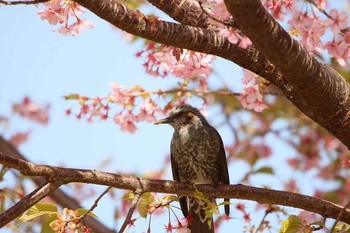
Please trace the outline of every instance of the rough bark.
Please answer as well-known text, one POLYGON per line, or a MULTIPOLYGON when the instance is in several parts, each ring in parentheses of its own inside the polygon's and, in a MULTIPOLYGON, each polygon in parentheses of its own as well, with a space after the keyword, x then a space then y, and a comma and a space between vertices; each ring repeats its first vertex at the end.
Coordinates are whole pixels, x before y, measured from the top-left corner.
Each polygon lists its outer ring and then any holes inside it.
MULTIPOLYGON (((61 184, 65 184, 73 182, 86 183, 104 185, 120 189, 134 190, 142 193, 147 192, 151 192, 186 195, 191 196, 196 190, 192 185, 174 181, 166 180, 159 180, 145 179, 137 177, 113 173, 109 173, 95 170, 77 169, 66 168, 43 165, 38 165, 22 160, 11 157, 4 154, 0 153, 0 163, 7 167, 19 170, 23 175, 32 176, 38 176, 45 177, 49 182, 53 180, 61 184)), ((228 198, 241 199, 255 201, 262 204, 280 205, 293 207, 306 210, 315 213, 317 213, 327 218, 339 219, 341 221, 350 224, 350 211, 345 209, 341 206, 324 200, 309 196, 295 193, 255 187, 238 184, 239 185, 219 185, 217 188, 210 185, 197 185, 196 189, 202 192, 206 196, 211 196, 219 198, 228 198)), ((7 212, 0 214, 0 227, 3 223, 2 221, 12 221, 8 218, 4 218, 3 215, 12 216, 16 215, 7 212)))

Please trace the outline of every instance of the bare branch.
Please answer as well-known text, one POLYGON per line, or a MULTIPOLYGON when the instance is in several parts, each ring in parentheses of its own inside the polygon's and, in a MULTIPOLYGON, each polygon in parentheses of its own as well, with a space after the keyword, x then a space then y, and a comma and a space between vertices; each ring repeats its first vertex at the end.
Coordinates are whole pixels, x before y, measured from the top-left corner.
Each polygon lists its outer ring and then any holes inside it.
MULTIPOLYGON (((23 174, 31 176, 41 176, 49 178, 53 177, 62 183, 73 183, 71 182, 87 183, 110 186, 120 189, 135 190, 141 189, 144 192, 153 192, 174 194, 191 196, 196 190, 190 185, 179 182, 165 180, 141 179, 137 177, 91 170, 79 169, 73 169, 41 165, 37 165, 27 162, 20 161, 0 153, 0 163, 8 167, 17 169, 23 174)), ((219 198, 229 198, 250 200, 263 204, 280 205, 293 207, 306 210, 310 212, 316 213, 326 217, 337 219, 341 211, 344 211, 339 218, 340 221, 350 224, 350 211, 342 209, 343 207, 325 200, 305 195, 290 192, 247 186, 239 184, 237 185, 221 185, 217 187, 213 187, 209 185, 197 185, 196 188, 207 196, 211 196, 219 198)))
POLYGON ((130 222, 133 214, 138 203, 141 197, 142 192, 143 191, 139 189, 135 191, 134 194, 135 195, 131 203, 131 206, 124 221, 122 226, 121 227, 119 231, 119 233, 123 233, 127 226, 130 222))
POLYGON ((50 1, 51 0, 40 0, 24 1, 26 0, 22 1, 6 1, 0 0, 0 6, 1 4, 6 5, 29 5, 42 3, 50 1))

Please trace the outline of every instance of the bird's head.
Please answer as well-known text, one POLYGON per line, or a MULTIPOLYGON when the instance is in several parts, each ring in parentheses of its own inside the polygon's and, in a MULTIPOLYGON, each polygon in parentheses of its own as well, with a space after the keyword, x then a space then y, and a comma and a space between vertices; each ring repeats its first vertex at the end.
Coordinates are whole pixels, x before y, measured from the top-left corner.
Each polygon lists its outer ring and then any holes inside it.
POLYGON ((187 105, 181 105, 173 108, 170 112, 169 116, 163 119, 157 121, 155 124, 170 124, 174 129, 178 129, 184 126, 192 124, 195 125, 208 125, 208 123, 204 116, 201 114, 199 110, 191 106, 187 105))

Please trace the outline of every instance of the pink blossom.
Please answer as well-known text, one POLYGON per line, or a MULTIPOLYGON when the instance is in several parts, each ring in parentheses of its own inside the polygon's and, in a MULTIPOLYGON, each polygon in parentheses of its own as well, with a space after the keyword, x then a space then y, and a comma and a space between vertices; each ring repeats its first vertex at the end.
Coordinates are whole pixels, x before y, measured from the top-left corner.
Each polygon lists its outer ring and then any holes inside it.
POLYGON ((120 113, 116 114, 114 117, 114 122, 119 125, 120 125, 122 131, 125 131, 130 133, 134 133, 137 129, 134 123, 136 117, 129 111, 127 113, 123 115, 120 113))
POLYGON ((260 112, 267 108, 266 104, 264 104, 262 95, 261 94, 258 85, 251 85, 253 86, 248 86, 244 88, 240 94, 240 100, 244 108, 258 112, 260 112))
MULTIPOLYGON (((189 78, 193 78, 208 77, 212 71, 213 67, 211 63, 215 58, 215 56, 201 53, 188 50, 184 50, 180 53, 173 54, 174 48, 166 47, 161 51, 155 53, 153 57, 156 60, 151 63, 163 69, 165 73, 170 73, 176 77, 189 78)), ((157 68, 157 72, 159 72, 157 68)))
POLYGON ((244 49, 252 45, 252 43, 249 38, 245 36, 241 36, 235 29, 231 28, 229 29, 220 29, 219 33, 223 36, 228 38, 226 39, 230 40, 228 41, 234 44, 238 44, 239 47, 244 49))
POLYGON ((109 94, 108 98, 110 102, 114 102, 125 107, 130 106, 134 106, 135 96, 132 95, 132 90, 128 89, 122 89, 122 87, 115 83, 111 83, 110 86, 112 89, 112 93, 109 94))
POLYGON ((327 49, 330 56, 335 58, 336 59, 340 66, 345 67, 348 63, 350 49, 349 47, 349 43, 347 43, 345 38, 346 37, 336 36, 334 40, 325 44, 325 48, 327 49))
POLYGON ((299 159, 295 158, 289 158, 291 159, 287 159, 287 161, 288 165, 292 167, 294 169, 299 169, 301 165, 300 166, 301 162, 299 159))
POLYGON ((239 47, 243 49, 245 49, 250 46, 252 45, 252 44, 251 40, 247 37, 246 36, 242 36, 242 38, 239 43, 239 47))
POLYGON ((26 131, 28 132, 20 132, 16 133, 10 137, 8 141, 9 141, 11 145, 17 148, 22 144, 28 140, 30 133, 30 131, 26 131))
POLYGON ((69 25, 66 25, 62 26, 59 28, 55 30, 54 31, 64 35, 68 35, 71 34, 71 31, 69 27, 67 26, 69 25))
POLYGON ((297 193, 299 192, 299 188, 298 188, 295 180, 294 179, 290 179, 290 180, 284 183, 284 190, 291 192, 295 192, 297 193))
POLYGON ((39 11, 38 14, 42 20, 47 20, 51 25, 61 24, 60 28, 53 30, 64 35, 68 35, 69 34, 74 36, 77 35, 88 28, 93 28, 94 24, 87 20, 83 19, 83 20, 78 17, 84 11, 83 7, 76 3, 72 1, 56 0, 52 0, 45 3, 46 9, 39 11), (70 20, 68 19, 71 17, 76 17, 76 22, 72 24, 69 24, 70 20))
POLYGON ((237 32, 234 28, 229 28, 231 29, 224 28, 226 29, 220 29, 219 33, 223 36, 224 36, 225 38, 226 36, 229 41, 230 42, 234 44, 237 44, 242 38, 237 32))
POLYGON ((332 9, 329 13, 329 14, 331 18, 327 19, 325 22, 330 28, 331 31, 336 34, 337 32, 338 34, 341 30, 346 28, 348 24, 348 18, 347 14, 343 12, 339 13, 338 12, 336 9, 332 9))
MULTIPOLYGON (((231 18, 231 14, 228 12, 225 4, 223 0, 208 0, 207 3, 209 9, 213 9, 210 12, 213 16, 214 17, 223 21, 229 20, 231 18)), ((217 23, 219 22, 214 21, 211 19, 209 19, 209 22, 215 25, 222 26, 222 24, 217 23)))
POLYGON ((77 19, 77 22, 69 26, 70 31, 73 36, 75 36, 79 34, 89 28, 92 28, 96 25, 90 21, 85 19, 81 20, 82 19, 77 19))
POLYGON ((25 97, 21 103, 13 105, 13 111, 23 117, 42 124, 47 124, 49 119, 48 113, 50 108, 50 105, 40 106, 32 101, 29 97, 25 97))
POLYGON ((42 20, 47 20, 51 25, 55 25, 59 23, 63 23, 65 20, 64 16, 63 16, 58 12, 54 11, 50 9, 45 9, 40 11, 39 10, 38 14, 42 20))
POLYGON ((156 121, 156 117, 154 116, 154 112, 148 111, 146 109, 142 108, 139 113, 136 117, 136 119, 138 122, 141 121, 145 121, 151 123, 156 121))
POLYGON ((245 85, 252 85, 256 84, 256 79, 258 76, 254 73, 249 70, 245 69, 242 71, 244 72, 244 76, 242 82, 245 85))
POLYGON ((272 152, 271 148, 268 145, 262 144, 258 145, 256 147, 257 154, 258 154, 260 158, 269 158, 271 156, 272 152))

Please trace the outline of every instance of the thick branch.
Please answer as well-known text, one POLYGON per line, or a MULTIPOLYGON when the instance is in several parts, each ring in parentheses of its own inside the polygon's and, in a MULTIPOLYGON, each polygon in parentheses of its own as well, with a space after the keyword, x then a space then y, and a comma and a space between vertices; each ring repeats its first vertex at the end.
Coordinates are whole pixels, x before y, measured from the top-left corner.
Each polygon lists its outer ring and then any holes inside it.
MULTIPOLYGON (((96 184, 109 186, 120 189, 134 190, 140 190, 143 192, 153 192, 187 195, 192 195, 195 191, 194 186, 167 180, 160 180, 144 179, 132 176, 125 176, 120 174, 108 173, 94 170, 74 169, 65 168, 42 165, 36 165, 28 162, 15 159, 0 153, 0 163, 7 167, 13 168, 19 170, 22 174, 30 176, 41 176, 45 177, 49 180, 53 177, 62 183, 69 183, 74 182, 96 184)), ((337 219, 341 211, 343 211, 341 215, 340 220, 346 223, 350 224, 350 211, 343 210, 342 206, 320 199, 313 197, 295 193, 253 187, 242 185, 221 185, 217 188, 209 185, 197 185, 198 190, 209 196, 214 196, 218 198, 230 198, 250 200, 263 204, 268 204, 288 206, 306 210, 327 217, 337 219)))
POLYGON ((186 25, 199 27, 203 28, 207 28, 211 25, 208 20, 208 16, 202 10, 197 0, 148 0, 151 4, 164 12, 175 20, 181 23, 186 25))
POLYGON ((292 85, 296 92, 301 94, 301 98, 295 98, 289 95, 289 98, 299 109, 316 122, 325 128, 350 148, 350 86, 348 82, 340 76, 337 72, 327 65, 320 63, 307 52, 303 48, 297 41, 292 38, 265 9, 260 0, 224 0, 228 10, 232 15, 238 28, 244 32, 252 41, 259 51, 263 53, 269 61, 271 61, 282 74, 282 78, 288 81, 292 85))

